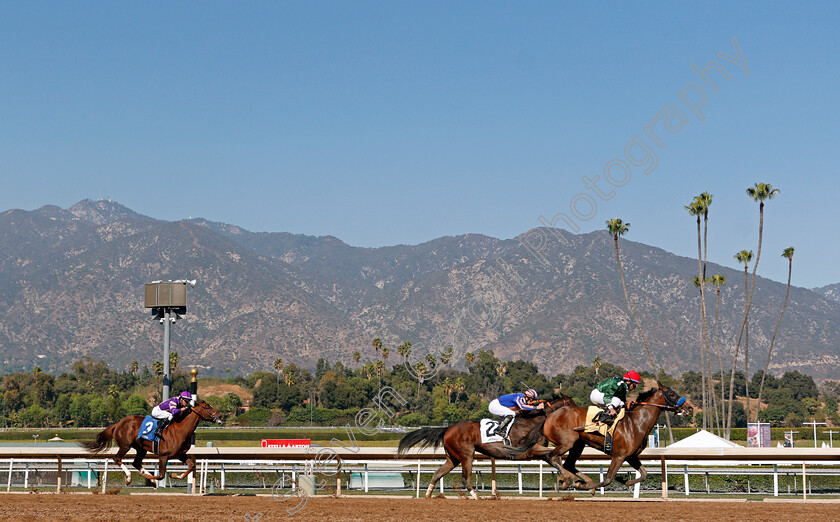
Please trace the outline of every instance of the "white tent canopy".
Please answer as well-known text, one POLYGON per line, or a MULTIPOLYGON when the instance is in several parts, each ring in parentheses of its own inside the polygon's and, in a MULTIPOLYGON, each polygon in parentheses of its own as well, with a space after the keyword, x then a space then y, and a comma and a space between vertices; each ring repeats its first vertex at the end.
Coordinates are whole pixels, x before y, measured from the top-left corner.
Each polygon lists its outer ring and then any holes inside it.
POLYGON ((702 430, 669 446, 670 447, 693 448, 716 448, 741 447, 737 444, 726 440, 713 434, 706 430, 702 430))

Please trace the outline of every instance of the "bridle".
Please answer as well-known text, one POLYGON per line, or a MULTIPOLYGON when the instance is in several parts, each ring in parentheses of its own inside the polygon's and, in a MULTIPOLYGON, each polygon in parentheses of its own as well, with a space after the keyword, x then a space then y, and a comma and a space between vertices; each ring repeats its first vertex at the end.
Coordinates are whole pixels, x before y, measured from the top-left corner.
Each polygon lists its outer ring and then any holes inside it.
POLYGON ((194 412, 198 415, 201 420, 208 421, 217 422, 217 418, 215 413, 211 414, 209 418, 205 416, 206 414, 204 406, 208 403, 199 403, 197 402, 195 406, 189 406, 190 410, 194 412), (197 409, 196 406, 202 406, 200 409, 197 409))
MULTIPOLYGON (((654 406, 666 411, 680 411, 685 403, 687 398, 681 397, 676 401, 672 401, 669 394, 661 389, 658 391, 662 392, 663 397, 667 404, 663 405, 646 402, 636 402, 635 405, 645 405, 654 406)), ((667 387, 667 391, 675 394, 672 389, 668 388, 667 387)))

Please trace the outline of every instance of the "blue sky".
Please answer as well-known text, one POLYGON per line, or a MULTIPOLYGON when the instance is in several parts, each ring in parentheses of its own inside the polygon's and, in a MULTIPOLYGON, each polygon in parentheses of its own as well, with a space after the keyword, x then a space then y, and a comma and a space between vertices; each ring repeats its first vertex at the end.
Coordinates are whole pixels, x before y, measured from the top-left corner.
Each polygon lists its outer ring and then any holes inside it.
POLYGON ((6 3, 0 4, 0 209, 71 205, 84 198, 110 198, 144 214, 164 219, 199 217, 236 224, 253 231, 278 231, 335 236, 358 247, 412 243, 469 232, 504 238, 516 236, 578 203, 580 231, 602 229, 607 218, 620 217, 632 225, 627 238, 688 256, 696 255, 695 223, 683 209, 698 192, 710 191, 715 197, 710 213, 709 259, 736 268, 734 252, 757 247, 758 207, 744 193, 755 182, 771 182, 782 194, 767 204, 760 274, 784 282, 788 267, 779 254, 787 246, 795 246, 794 285, 813 287, 837 282, 838 234, 824 227, 840 217, 835 196, 838 186, 838 7, 836 3, 609 3, 588 7, 550 2, 420 2, 200 3, 6 3), (657 166, 648 174, 635 165, 623 186, 608 185, 602 171, 612 159, 627 161, 624 147, 638 135, 657 156, 657 166), (687 117, 678 133, 657 129, 663 147, 656 147, 644 129, 669 104, 687 117), (677 97, 692 82, 707 92, 702 121, 677 97), (715 93, 690 67, 704 67, 714 59, 732 76, 708 75, 719 89, 715 93), (585 187, 582 176, 595 177, 609 200, 603 200, 585 187), (736 56, 735 37, 750 73, 717 53, 736 56), (589 210, 577 194, 587 194, 598 206, 589 210))

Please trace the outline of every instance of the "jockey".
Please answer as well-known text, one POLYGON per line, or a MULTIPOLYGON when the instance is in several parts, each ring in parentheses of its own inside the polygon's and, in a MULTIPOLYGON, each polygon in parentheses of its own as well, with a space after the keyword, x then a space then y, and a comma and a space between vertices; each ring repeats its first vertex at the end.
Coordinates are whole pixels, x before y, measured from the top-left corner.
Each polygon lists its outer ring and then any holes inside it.
POLYGON ((606 380, 598 384, 592 391, 590 395, 590 400, 596 405, 602 407, 606 406, 606 410, 599 415, 599 420, 607 424, 612 424, 619 410, 624 407, 627 400, 627 392, 634 390, 637 384, 641 382, 641 376, 636 372, 631 370, 624 374, 623 378, 614 377, 606 380))
POLYGON ((521 410, 532 410, 544 408, 544 403, 540 403, 535 405, 537 397, 537 392, 532 389, 528 389, 523 393, 515 393, 504 395, 492 401, 488 407, 490 413, 504 418, 494 432, 497 435, 504 437, 506 428, 514 419, 517 412, 521 410))
POLYGON ((163 431, 172 421, 175 415, 178 415, 184 409, 194 404, 195 397, 188 391, 183 391, 179 396, 170 398, 155 406, 151 412, 151 416, 158 420, 158 426, 155 432, 155 437, 160 437, 163 431))

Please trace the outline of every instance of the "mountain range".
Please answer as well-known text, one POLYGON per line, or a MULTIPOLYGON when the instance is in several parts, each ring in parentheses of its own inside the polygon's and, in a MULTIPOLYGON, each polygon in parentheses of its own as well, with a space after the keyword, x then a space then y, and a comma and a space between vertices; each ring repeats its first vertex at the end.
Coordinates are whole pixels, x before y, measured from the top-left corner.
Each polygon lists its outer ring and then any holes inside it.
MULTIPOLYGON (((365 248, 349 246, 335 237, 247 231, 237 226, 199 219, 170 222, 144 216, 110 200, 84 200, 67 209, 47 205, 32 211, 14 209, 0 213, 0 356, 3 372, 30 370, 36 365, 48 371, 63 371, 83 355, 103 359, 122 370, 133 360, 148 366, 161 358, 162 328, 143 307, 143 284, 156 280, 196 279, 199 283, 188 291, 188 314, 172 326, 172 349, 180 353, 182 366, 200 366, 206 374, 223 375, 228 371, 273 370, 274 358, 311 368, 320 357, 353 365, 352 352, 361 351, 362 361, 375 359, 371 341, 376 336, 392 349, 408 339, 413 345, 412 360, 451 345, 455 354, 451 364, 463 367, 465 353, 489 348, 500 358, 531 361, 547 374, 570 371, 578 364, 591 364, 594 357, 640 370, 649 369, 642 339, 628 311, 618 272, 612 236, 605 231, 577 235, 556 229, 535 228, 515 238, 503 240, 477 234, 443 237, 418 245, 365 248)), ((619 242, 628 292, 657 364, 673 375, 700 368, 700 296, 691 279, 698 274, 698 261, 622 238, 619 242)), ((837 376, 840 362, 840 283, 816 289, 793 287, 776 341, 771 369, 776 374, 795 369, 821 379, 837 376)), ((749 373, 762 368, 785 295, 785 285, 757 276, 749 332, 749 373)), ((729 368, 744 308, 744 271, 708 263, 707 272, 728 277, 720 293, 720 350, 729 368)), ((708 287, 707 304, 713 341, 716 333, 714 288, 708 287)), ((395 349, 388 364, 400 363, 395 349)))

